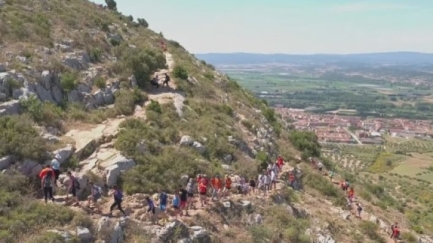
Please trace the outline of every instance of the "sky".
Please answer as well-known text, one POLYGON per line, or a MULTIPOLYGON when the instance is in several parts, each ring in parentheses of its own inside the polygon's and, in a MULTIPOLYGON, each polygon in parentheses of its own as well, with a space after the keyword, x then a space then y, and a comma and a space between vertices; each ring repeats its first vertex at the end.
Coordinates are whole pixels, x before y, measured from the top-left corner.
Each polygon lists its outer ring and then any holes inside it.
MULTIPOLYGON (((118 10, 124 14, 146 19, 152 30, 163 33, 166 38, 176 40, 192 53, 218 53, 237 52, 306 54, 325 53, 339 54, 377 52, 404 51, 412 51, 433 53, 433 0, 267 0, 117 0, 118 10)), ((104 3, 106 0, 92 0, 97 3, 104 3)))

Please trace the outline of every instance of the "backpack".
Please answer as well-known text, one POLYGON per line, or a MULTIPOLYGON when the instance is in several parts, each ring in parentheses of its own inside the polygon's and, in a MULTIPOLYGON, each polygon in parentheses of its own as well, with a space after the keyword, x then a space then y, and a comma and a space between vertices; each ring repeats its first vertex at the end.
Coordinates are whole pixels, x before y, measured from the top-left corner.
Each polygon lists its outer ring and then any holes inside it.
POLYGON ((123 199, 123 195, 121 191, 120 190, 116 190, 115 194, 114 195, 116 199, 122 200, 123 199))
POLYGON ((74 176, 72 180, 73 180, 73 185, 75 188, 76 189, 80 189, 80 184, 76 178, 74 176))
POLYGON ((52 187, 52 182, 51 184, 52 180, 51 176, 47 176, 49 175, 45 176, 44 183, 44 187, 52 187))

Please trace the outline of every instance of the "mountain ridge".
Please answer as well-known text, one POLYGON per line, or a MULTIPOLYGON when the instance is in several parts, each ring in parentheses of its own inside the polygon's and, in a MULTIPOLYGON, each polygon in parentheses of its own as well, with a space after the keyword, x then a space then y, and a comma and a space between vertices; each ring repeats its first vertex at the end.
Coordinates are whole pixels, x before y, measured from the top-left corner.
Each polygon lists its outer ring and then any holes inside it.
POLYGON ((268 63, 315 62, 341 62, 378 63, 412 64, 433 63, 433 53, 411 52, 402 51, 400 52, 365 53, 343 54, 285 54, 279 53, 271 54, 249 53, 245 52, 233 53, 200 53, 194 55, 198 58, 215 65, 228 64, 263 64, 268 63))

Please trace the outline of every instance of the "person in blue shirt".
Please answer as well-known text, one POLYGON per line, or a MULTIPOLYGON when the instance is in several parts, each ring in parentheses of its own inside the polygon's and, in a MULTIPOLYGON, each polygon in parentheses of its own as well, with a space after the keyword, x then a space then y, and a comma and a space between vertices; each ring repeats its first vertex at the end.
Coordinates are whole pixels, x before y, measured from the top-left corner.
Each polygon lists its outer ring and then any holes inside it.
POLYGON ((147 214, 150 214, 151 213, 150 217, 153 224, 155 223, 155 205, 152 199, 151 200, 149 196, 147 196, 146 195, 145 200, 148 206, 147 214))
POLYGON ((51 161, 51 167, 54 173, 54 184, 57 185, 57 181, 59 177, 60 173, 60 164, 59 159, 60 161, 61 157, 58 153, 56 156, 55 154, 55 158, 51 161))
POLYGON ((174 210, 175 215, 173 215, 177 218, 180 212, 180 199, 179 192, 175 192, 173 199, 172 198, 172 203, 174 210))
POLYGON ((164 222, 165 221, 167 217, 166 214, 167 206, 167 202, 168 198, 167 194, 164 190, 160 189, 159 192, 159 208, 161 211, 161 219, 162 217, 164 222))
POLYGON ((114 184, 113 189, 109 194, 113 194, 114 200, 113 204, 111 205, 110 210, 109 216, 112 216, 112 212, 116 206, 122 212, 125 217, 126 215, 126 214, 122 208, 121 204, 123 200, 123 194, 119 188, 118 188, 116 184, 115 186, 114 184))

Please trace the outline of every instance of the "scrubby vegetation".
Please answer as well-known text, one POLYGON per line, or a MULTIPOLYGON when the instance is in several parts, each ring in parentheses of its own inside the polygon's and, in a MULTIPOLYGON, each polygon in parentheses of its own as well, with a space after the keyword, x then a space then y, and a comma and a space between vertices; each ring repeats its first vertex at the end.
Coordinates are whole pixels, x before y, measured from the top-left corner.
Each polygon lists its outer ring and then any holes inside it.
POLYGON ((32 123, 30 122, 28 118, 20 116, 7 116, 5 117, 0 117, 0 157, 8 155, 18 156, 16 157, 21 158, 25 158, 32 159, 37 161, 41 161, 45 158, 46 144, 44 140, 40 136, 38 131, 34 128, 32 123))
MULTIPOLYGON (((23 242, 20 238, 26 236, 21 233, 32 234, 38 232, 42 232, 53 227, 64 226, 68 225, 73 221, 80 226, 83 220, 89 220, 84 216, 76 214, 71 210, 65 207, 50 204, 46 205, 36 201, 30 200, 33 195, 34 185, 24 176, 16 174, 11 175, 3 174, 0 177, 0 183, 2 186, 0 189, 0 204, 1 208, 0 227, 0 238, 4 243, 23 242)), ((54 235, 44 235, 39 239, 55 239, 54 235)))
POLYGON ((320 145, 318 142, 317 136, 314 132, 298 131, 293 131, 289 134, 289 138, 292 143, 298 150, 302 152, 302 156, 304 160, 305 159, 309 157, 320 157, 320 145))

